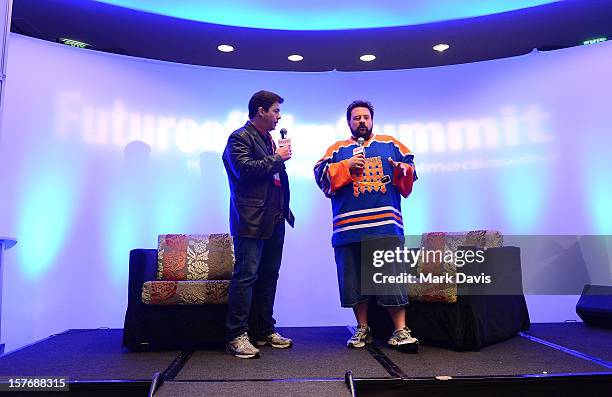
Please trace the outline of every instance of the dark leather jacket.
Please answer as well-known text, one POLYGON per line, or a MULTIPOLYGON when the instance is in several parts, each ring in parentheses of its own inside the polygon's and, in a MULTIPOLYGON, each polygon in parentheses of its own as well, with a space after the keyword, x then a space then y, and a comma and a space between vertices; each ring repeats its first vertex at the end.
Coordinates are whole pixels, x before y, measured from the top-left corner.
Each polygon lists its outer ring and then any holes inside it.
POLYGON ((277 212, 269 204, 268 194, 273 183, 273 175, 279 172, 283 193, 283 217, 293 228, 294 224, 294 217, 289 207, 290 194, 289 189, 289 183, 284 163, 279 154, 269 154, 266 143, 261 135, 251 123, 247 122, 243 127, 233 132, 228 139, 222 158, 228 177, 231 195, 230 200, 230 229, 232 236, 265 239, 271 236, 275 226, 275 216, 277 212))

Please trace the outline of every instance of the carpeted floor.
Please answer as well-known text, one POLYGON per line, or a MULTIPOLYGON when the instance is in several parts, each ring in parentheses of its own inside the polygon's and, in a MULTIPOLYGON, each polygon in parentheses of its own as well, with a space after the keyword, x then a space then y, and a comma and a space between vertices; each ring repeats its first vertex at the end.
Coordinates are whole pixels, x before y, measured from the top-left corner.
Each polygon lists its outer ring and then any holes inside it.
POLYGON ((121 346, 122 329, 94 329, 92 330, 71 330, 49 338, 26 348, 5 355, 0 358, 0 376, 68 376, 70 381, 77 380, 152 380, 154 372, 161 372, 169 366, 179 353, 178 351, 131 353, 124 351, 121 346))
POLYGON ((584 323, 569 323, 532 323, 530 330, 525 333, 536 337, 589 355, 612 363, 612 329, 599 328, 586 326, 584 323))
MULTIPOLYGON (((346 349, 345 344, 350 332, 346 327, 314 327, 310 328, 283 328, 281 332, 294 339, 295 345, 289 349, 262 348, 262 358, 255 360, 242 360, 229 356, 223 351, 197 351, 181 366, 176 367, 177 372, 175 379, 169 379, 165 393, 178 393, 185 387, 194 387, 194 393, 214 393, 214 390, 232 391, 250 389, 269 395, 268 388, 279 395, 298 388, 306 394, 330 394, 324 390, 346 390, 343 381, 346 370, 352 370, 355 378, 391 378, 390 372, 366 349, 346 349)), ((164 372, 181 352, 173 351, 129 353, 121 348, 122 329, 98 329, 94 330, 71 330, 27 347, 0 357, 0 376, 67 376, 72 381, 151 380, 155 372, 164 372)), ((418 355, 404 354, 388 348, 384 342, 377 342, 380 350, 386 355, 380 362, 395 365, 408 377, 461 376, 510 376, 514 375, 611 372, 609 368, 518 336, 506 341, 472 352, 459 352, 438 348, 422 346, 418 355)), ((530 335, 606 360, 612 359, 612 330, 587 328, 582 324, 533 324, 530 335)))
POLYGON ((468 351, 460 352, 439 348, 424 346, 420 346, 419 353, 415 355, 403 353, 390 349, 383 343, 377 342, 381 350, 409 377, 455 376, 506 376, 530 374, 538 374, 600 372, 611 372, 608 368, 593 363, 567 354, 549 347, 530 341, 519 335, 506 341, 483 348, 479 351, 468 351))
POLYGON ((389 377, 389 375, 365 349, 346 349, 346 341, 351 335, 346 327, 313 327, 309 328, 281 328, 280 332, 294 340, 294 347, 287 349, 277 349, 270 347, 261 347, 261 358, 254 360, 242 360, 228 355, 223 351, 196 351, 175 379, 180 380, 211 380, 226 379, 233 380, 313 378, 343 378, 347 370, 352 370, 355 377, 389 377))

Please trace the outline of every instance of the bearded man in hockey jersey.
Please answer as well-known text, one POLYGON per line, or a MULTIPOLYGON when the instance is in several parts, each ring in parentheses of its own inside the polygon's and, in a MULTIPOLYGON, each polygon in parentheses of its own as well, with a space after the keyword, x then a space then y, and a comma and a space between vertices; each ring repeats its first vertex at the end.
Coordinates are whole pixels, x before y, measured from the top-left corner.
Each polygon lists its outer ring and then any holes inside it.
MULTIPOLYGON (((403 243, 403 220, 401 212, 401 197, 408 197, 417 178, 412 154, 408 148, 391 136, 372 134, 374 110, 371 102, 356 100, 348 106, 346 114, 351 138, 334 143, 316 164, 314 170, 316 182, 331 201, 333 213, 333 233, 332 240, 337 268, 341 305, 353 309, 358 325, 354 334, 347 342, 349 348, 362 348, 373 341, 368 322, 368 303, 370 296, 361 295, 361 282, 362 244, 364 239, 393 238, 403 243)), ((401 284, 386 285, 385 293, 376 296, 377 304, 385 308, 393 321, 395 330, 388 341, 389 346, 402 351, 414 352, 418 351, 418 340, 412 336, 406 325, 405 307, 408 303, 406 286, 401 284)))

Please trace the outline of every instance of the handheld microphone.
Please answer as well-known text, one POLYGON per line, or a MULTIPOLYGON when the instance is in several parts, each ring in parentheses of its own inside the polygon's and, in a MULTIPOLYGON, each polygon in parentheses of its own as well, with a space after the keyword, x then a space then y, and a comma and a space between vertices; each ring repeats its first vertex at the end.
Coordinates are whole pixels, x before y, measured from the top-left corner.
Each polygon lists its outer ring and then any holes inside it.
POLYGON ((280 130, 281 138, 280 140, 279 138, 278 146, 280 147, 287 146, 291 146, 291 139, 289 138, 287 138, 287 129, 283 128, 280 130))
POLYGON ((359 137, 357 140, 358 147, 353 149, 353 155, 363 154, 365 157, 365 151, 364 144, 365 140, 363 137, 359 137))

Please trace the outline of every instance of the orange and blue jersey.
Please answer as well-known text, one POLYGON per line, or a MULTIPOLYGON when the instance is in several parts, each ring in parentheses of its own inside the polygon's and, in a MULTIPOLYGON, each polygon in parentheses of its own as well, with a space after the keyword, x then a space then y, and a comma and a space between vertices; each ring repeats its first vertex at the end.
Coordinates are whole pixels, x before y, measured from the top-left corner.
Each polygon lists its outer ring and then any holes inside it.
POLYGON ((361 241, 363 237, 396 235, 403 236, 403 220, 401 210, 401 196, 406 197, 410 194, 413 182, 418 180, 411 151, 394 137, 383 135, 372 135, 364 144, 365 157, 366 161, 363 169, 360 173, 351 172, 348 161, 353 155, 354 150, 358 148, 358 144, 353 138, 337 142, 326 150, 326 154, 315 164, 314 173, 317 184, 332 202, 333 218, 332 246, 336 247, 342 245, 361 241), (408 165, 407 175, 403 175, 399 167, 392 167, 387 158, 408 165))

